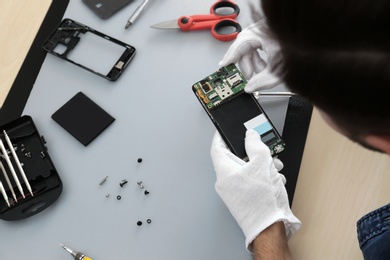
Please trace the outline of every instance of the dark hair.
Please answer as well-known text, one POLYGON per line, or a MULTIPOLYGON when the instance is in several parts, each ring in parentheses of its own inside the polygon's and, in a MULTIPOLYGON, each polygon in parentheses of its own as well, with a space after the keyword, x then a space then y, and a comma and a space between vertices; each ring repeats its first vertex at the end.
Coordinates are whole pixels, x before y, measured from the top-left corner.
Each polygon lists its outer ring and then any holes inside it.
POLYGON ((390 87, 390 1, 384 0, 362 0, 358 1, 336 0, 261 0, 265 17, 273 37, 281 44, 282 62, 276 70, 291 90, 303 96, 330 116, 342 128, 352 135, 357 136, 368 134, 390 135, 390 101, 388 95, 390 87))

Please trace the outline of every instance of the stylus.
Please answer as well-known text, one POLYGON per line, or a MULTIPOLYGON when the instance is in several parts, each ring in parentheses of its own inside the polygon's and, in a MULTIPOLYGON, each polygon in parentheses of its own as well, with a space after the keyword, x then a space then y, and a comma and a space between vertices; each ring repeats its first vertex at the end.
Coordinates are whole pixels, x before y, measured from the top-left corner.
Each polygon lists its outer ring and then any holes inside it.
POLYGON ((24 191, 17 176, 14 168, 9 157, 4 145, 1 139, 0 140, 0 147, 4 157, 11 172, 13 176, 15 182, 23 198, 25 198, 24 191))
POLYGON ((9 203, 7 194, 6 193, 3 185, 1 181, 0 182, 0 190, 3 196, 3 197, 6 202, 8 206, 9 207, 10 207, 10 203, 9 203))
POLYGON ((15 194, 14 190, 11 184, 7 173, 1 161, 0 162, 0 167, 1 171, 2 171, 7 183, 9 188, 10 188, 12 195, 15 201, 16 202, 17 202, 17 198, 15 194))
POLYGON ((28 190, 32 196, 34 196, 30 185, 25 173, 17 155, 14 148, 12 143, 6 131, 4 130, 3 129, 3 133, 5 137, 7 143, 14 159, 21 175, 23 179, 28 190))

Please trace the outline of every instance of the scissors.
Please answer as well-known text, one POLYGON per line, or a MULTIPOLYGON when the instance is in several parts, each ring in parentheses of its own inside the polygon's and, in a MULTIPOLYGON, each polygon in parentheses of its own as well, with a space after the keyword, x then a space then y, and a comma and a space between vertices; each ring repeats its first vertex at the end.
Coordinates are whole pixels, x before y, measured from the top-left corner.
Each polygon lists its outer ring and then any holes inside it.
POLYGON ((151 26, 152 28, 161 29, 179 29, 185 32, 195 30, 203 30, 210 29, 213 37, 221 41, 230 41, 235 39, 242 28, 238 22, 234 20, 238 15, 240 11, 239 6, 232 1, 228 0, 223 0, 214 3, 210 9, 210 14, 202 15, 181 16, 177 19, 162 22, 151 26), (231 12, 227 12, 228 9, 231 12))

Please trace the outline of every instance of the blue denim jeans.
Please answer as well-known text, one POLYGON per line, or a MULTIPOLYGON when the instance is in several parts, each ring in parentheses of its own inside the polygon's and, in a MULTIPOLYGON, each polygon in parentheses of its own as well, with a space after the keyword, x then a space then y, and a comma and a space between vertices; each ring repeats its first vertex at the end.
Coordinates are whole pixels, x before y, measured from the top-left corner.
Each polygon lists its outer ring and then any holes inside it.
POLYGON ((373 259, 377 260, 386 259, 386 260, 390 259, 390 203, 380 208, 369 213, 361 218, 357 223, 357 229, 358 235, 359 245, 364 257, 364 259, 369 260, 373 259))

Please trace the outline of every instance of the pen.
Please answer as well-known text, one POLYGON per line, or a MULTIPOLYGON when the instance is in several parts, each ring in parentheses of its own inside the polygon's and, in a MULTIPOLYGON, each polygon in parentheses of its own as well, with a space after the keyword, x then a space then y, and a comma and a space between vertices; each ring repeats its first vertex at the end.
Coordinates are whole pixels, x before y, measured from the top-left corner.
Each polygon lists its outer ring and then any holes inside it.
POLYGON ((148 4, 149 0, 143 0, 143 2, 138 6, 134 12, 130 17, 127 22, 125 29, 128 29, 134 22, 138 17, 143 10, 146 6, 148 4))
POLYGON ((78 252, 62 244, 59 245, 63 248, 73 256, 75 260, 92 260, 92 259, 80 252, 78 252))

